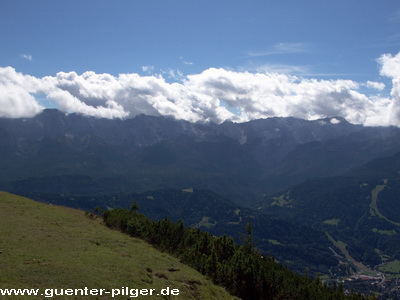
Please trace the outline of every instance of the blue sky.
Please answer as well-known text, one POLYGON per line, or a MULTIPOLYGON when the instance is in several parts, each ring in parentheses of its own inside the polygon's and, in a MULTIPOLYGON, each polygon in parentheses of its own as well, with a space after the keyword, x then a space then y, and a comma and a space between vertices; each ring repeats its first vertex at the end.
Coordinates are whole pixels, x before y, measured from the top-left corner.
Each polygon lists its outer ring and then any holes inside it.
POLYGON ((99 73, 107 72, 112 74, 140 72, 142 66, 152 66, 157 70, 177 69, 185 73, 196 73, 211 67, 255 69, 259 66, 270 66, 290 70, 307 75, 374 80, 378 79, 376 59, 383 53, 397 53, 400 48, 400 4, 398 0, 380 1, 363 0, 357 1, 284 1, 240 1, 232 0, 216 1, 192 0, 96 1, 38 1, 2 0, 0 4, 1 11, 0 28, 2 42, 0 61, 1 66, 13 66, 20 71, 39 76, 52 75, 60 71, 75 71, 79 73, 90 70, 99 73), (32 61, 22 59, 24 54, 32 56, 32 61))
MULTIPOLYGON (((181 0, 120 0, 116 1, 106 0, 65 1, 55 0, 0 0, 0 68, 10 67, 18 76, 42 79, 46 76, 55 78, 59 72, 77 74, 81 83, 86 81, 91 76, 79 77, 90 70, 93 78, 100 74, 108 74, 119 82, 119 74, 138 74, 141 79, 151 77, 164 79, 168 93, 153 96, 169 98, 168 109, 157 108, 155 103, 146 98, 147 108, 140 110, 143 105, 115 98, 95 101, 95 92, 90 96, 68 90, 64 85, 61 89, 83 105, 113 109, 115 104, 126 112, 118 117, 133 116, 140 112, 181 116, 174 106, 179 101, 170 98, 178 92, 168 90, 175 83, 182 85, 192 102, 187 108, 193 115, 181 118, 193 121, 204 119, 220 122, 226 119, 245 121, 253 118, 280 115, 291 115, 307 118, 324 117, 321 106, 310 112, 295 111, 293 105, 302 105, 292 98, 290 107, 265 106, 264 101, 282 101, 272 99, 280 93, 267 97, 268 93, 253 95, 251 108, 245 102, 243 94, 231 95, 232 89, 247 90, 240 84, 249 79, 255 85, 253 77, 238 78, 248 73, 266 75, 270 85, 274 75, 296 76, 296 88, 307 80, 317 80, 322 84, 334 80, 347 80, 356 83, 356 87, 345 85, 345 91, 355 91, 373 102, 377 102, 376 97, 380 97, 379 109, 394 103, 397 98, 390 94, 394 90, 393 81, 398 76, 382 74, 383 62, 378 60, 384 55, 392 55, 392 66, 400 50, 400 2, 396 0, 350 0, 324 1, 318 0, 293 1, 181 0), (216 108, 227 109, 214 116, 194 117, 199 108, 204 114, 207 107, 211 110, 216 108), (210 79, 228 81, 227 94, 221 92, 221 83, 211 85, 215 93, 206 93, 210 88, 210 79), (197 107, 193 102, 196 97, 200 98, 199 102, 210 101, 209 97, 221 102, 197 107), (259 110, 257 115, 251 110, 259 110), (228 113, 235 112, 234 117, 228 113)), ((20 88, 15 97, 22 97, 23 91, 37 99, 44 95, 66 111, 73 112, 78 109, 66 100, 50 96, 49 87, 34 88, 20 82, 9 88, 20 88)), ((342 111, 337 107, 326 112, 339 113, 357 123, 374 123, 378 116, 365 116, 364 112, 358 118, 355 112, 342 111)), ((9 98, 3 105, 23 105, 23 101, 9 98)), ((14 114, 5 109, 0 110, 0 116, 21 116, 25 114, 14 114)), ((3 82, 10 81, 10 72, 3 71, 3 82)), ((292 88, 289 94, 304 93, 292 88)), ((90 114, 91 107, 81 113, 90 114)), ((59 89, 62 85, 58 81, 55 85, 59 89)), ((397 124, 396 116, 394 120, 388 123, 397 124)), ((335 90, 340 94, 342 86, 335 90)), ((379 113, 390 111, 388 107, 379 113)), ((380 116, 380 125, 385 116, 380 116)), ((287 76, 282 80, 288 84, 287 76)), ((39 110, 32 108, 31 114, 39 110)))

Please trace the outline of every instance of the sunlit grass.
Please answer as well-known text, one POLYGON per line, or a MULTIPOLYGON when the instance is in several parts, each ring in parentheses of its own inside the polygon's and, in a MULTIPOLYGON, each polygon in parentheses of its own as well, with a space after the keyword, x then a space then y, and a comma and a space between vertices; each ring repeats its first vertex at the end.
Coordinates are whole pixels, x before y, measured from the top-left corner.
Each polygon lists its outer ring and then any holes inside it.
MULTIPOLYGON (((0 191, 0 288, 7 288, 101 288, 108 289, 125 287, 155 289, 160 290, 167 287, 180 289, 181 295, 173 299, 228 299, 233 298, 222 288, 212 285, 210 281, 194 270, 180 263, 176 258, 158 251, 143 241, 109 229, 102 224, 101 218, 94 220, 85 216, 84 212, 68 208, 48 205, 0 191), (169 272, 169 267, 179 271, 169 272)), ((161 296, 146 296, 145 299, 161 299, 161 296)))

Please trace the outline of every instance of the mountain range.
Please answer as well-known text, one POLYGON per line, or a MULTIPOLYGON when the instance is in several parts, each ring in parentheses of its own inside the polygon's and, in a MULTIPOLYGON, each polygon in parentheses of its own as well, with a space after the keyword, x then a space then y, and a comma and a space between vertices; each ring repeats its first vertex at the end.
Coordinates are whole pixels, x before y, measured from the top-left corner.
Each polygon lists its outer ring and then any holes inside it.
POLYGON ((64 113, 54 109, 47 109, 33 118, 21 119, 0 118, 0 158, 2 166, 0 173, 0 187, 15 192, 26 190, 42 192, 63 192, 68 194, 89 195, 108 194, 120 192, 141 192, 163 188, 174 188, 193 187, 212 190, 242 206, 253 207, 266 195, 271 195, 310 178, 341 175, 376 158, 392 155, 400 150, 400 130, 395 127, 366 127, 351 124, 341 118, 335 117, 312 121, 290 118, 275 118, 255 120, 245 123, 191 123, 170 118, 141 115, 127 120, 111 120, 64 113))

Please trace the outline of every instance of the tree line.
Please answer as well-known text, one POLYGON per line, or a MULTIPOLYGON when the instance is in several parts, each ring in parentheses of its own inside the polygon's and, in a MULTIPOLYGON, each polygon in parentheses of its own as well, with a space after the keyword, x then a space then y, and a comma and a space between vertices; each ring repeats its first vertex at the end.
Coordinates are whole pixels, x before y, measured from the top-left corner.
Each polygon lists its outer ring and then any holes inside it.
POLYGON ((247 224, 242 245, 236 244, 232 238, 225 235, 217 237, 198 229, 185 227, 182 221, 174 222, 166 218, 156 222, 138 212, 138 205, 134 203, 130 210, 119 208, 103 211, 103 218, 106 225, 111 228, 119 230, 132 236, 140 238, 151 244, 156 248, 176 256, 184 263, 194 268, 217 284, 224 287, 232 294, 244 299, 323 299, 364 299, 362 295, 356 294, 346 295, 341 287, 331 288, 319 280, 300 275, 289 270, 276 262, 273 258, 261 255, 254 246, 251 224, 247 224))

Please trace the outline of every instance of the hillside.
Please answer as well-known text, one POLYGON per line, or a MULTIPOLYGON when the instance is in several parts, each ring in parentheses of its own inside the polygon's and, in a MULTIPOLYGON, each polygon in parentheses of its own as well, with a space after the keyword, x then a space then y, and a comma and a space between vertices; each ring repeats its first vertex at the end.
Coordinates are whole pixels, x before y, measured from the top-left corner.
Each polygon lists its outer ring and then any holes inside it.
MULTIPOLYGON (((8 193, 0 192, 0 288, 39 288, 42 292, 47 288, 76 288, 117 289, 123 287, 160 290, 168 287, 180 290, 180 296, 173 299, 234 299, 225 290, 212 284, 200 274, 169 255, 160 252, 141 240, 107 228, 99 219, 94 220, 85 215, 83 211, 52 205, 40 203, 8 193), (178 271, 170 272, 169 269, 178 271)), ((162 299, 162 296, 146 297, 146 299, 162 299)), ((113 299, 128 299, 125 296, 113 299)), ((69 300, 74 297, 64 297, 69 300)), ((32 296, 25 299, 34 299, 32 296)))

